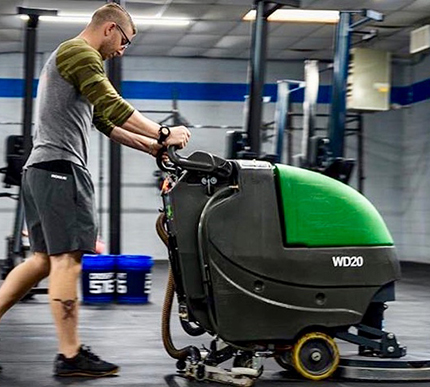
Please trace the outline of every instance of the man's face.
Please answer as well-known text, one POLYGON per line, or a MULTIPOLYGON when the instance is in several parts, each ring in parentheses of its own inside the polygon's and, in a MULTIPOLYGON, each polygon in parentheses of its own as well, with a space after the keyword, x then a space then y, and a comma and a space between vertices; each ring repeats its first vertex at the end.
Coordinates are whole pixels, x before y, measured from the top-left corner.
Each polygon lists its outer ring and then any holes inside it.
POLYGON ((111 59, 111 58, 123 55, 126 49, 130 44, 134 36, 133 33, 132 28, 127 22, 127 26, 122 26, 117 23, 113 23, 110 32, 105 41, 100 48, 100 53, 102 56, 103 60, 111 59))

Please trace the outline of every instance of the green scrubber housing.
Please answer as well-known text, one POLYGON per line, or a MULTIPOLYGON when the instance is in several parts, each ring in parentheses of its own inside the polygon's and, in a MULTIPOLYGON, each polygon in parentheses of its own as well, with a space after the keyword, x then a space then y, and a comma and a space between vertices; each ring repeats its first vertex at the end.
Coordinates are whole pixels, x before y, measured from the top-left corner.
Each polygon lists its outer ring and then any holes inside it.
POLYGON ((318 173, 303 169, 280 164, 275 164, 275 174, 280 192, 284 218, 285 239, 288 246, 305 246, 309 247, 336 246, 393 246, 393 240, 381 216, 372 204, 362 195, 352 188, 338 181, 318 173))

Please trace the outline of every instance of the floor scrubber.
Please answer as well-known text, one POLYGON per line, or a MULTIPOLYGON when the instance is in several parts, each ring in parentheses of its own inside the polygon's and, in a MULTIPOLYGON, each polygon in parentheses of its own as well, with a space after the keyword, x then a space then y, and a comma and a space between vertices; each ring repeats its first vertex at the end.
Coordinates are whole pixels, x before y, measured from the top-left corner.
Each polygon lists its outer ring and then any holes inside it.
POLYGON ((158 234, 168 247, 171 268, 163 313, 162 329, 165 348, 177 361, 177 367, 191 379, 213 381, 249 387, 262 372, 262 358, 273 357, 280 366, 313 380, 327 379, 338 369, 340 356, 337 341, 342 340, 357 345, 357 354, 374 358, 400 358, 406 354, 406 348, 400 345, 394 334, 383 330, 383 315, 387 302, 395 299, 394 283, 400 278, 400 268, 392 238, 381 216, 369 201, 351 187, 321 174, 300 168, 254 160, 227 160, 198 150, 186 158, 178 155, 174 148, 168 148, 169 164, 159 158, 159 165, 167 174, 162 188, 163 210, 157 221, 158 234), (178 350, 173 344, 170 332, 170 318, 174 293, 177 297, 180 321, 186 332, 192 336, 209 333, 213 338, 209 348, 200 349, 192 345, 178 350), (224 371, 219 364, 232 361, 232 368, 224 371))

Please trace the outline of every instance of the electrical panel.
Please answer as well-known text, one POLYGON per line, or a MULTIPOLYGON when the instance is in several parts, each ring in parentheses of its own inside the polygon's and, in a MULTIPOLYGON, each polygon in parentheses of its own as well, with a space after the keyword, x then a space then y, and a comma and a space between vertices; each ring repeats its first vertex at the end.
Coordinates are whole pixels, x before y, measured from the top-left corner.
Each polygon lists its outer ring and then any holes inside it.
POLYGON ((409 53, 414 54, 430 48, 430 25, 425 25, 410 32, 410 48, 409 53))
POLYGON ((347 109, 366 111, 384 111, 389 110, 390 106, 391 70, 391 55, 389 52, 363 48, 352 48, 350 54, 350 56, 347 91, 347 109))

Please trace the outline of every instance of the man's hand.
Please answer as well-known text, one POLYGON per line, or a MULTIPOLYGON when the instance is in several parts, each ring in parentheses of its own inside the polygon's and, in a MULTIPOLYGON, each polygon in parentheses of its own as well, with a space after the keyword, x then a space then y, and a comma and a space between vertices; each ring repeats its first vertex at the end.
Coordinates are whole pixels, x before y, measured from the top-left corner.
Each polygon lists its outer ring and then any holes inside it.
POLYGON ((175 127, 170 127, 170 134, 167 138, 163 143, 163 145, 167 146, 172 145, 176 146, 181 149, 182 148, 184 148, 187 144, 190 138, 191 134, 189 130, 184 126, 177 126, 175 127))
POLYGON ((159 151, 163 146, 164 145, 158 144, 158 142, 156 140, 152 139, 151 140, 150 144, 148 148, 148 153, 153 156, 156 157, 159 151))

